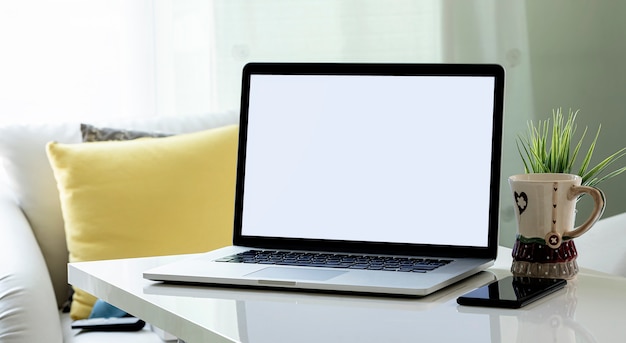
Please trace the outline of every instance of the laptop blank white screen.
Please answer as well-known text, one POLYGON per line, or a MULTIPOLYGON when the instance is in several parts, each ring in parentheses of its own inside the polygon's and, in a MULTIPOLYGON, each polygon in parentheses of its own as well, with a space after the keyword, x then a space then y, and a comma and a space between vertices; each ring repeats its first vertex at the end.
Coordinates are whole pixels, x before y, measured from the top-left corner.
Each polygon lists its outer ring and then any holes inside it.
POLYGON ((301 238, 486 247, 488 243, 490 184, 495 77, 484 76, 278 75, 254 74, 250 79, 247 144, 242 222, 242 236, 301 238))

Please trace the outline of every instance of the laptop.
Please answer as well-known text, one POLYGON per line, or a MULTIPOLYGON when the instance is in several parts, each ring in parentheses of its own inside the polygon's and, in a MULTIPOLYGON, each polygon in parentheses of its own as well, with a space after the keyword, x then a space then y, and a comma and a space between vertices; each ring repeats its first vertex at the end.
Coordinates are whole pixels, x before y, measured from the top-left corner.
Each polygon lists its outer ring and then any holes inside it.
POLYGON ((500 65, 486 64, 283 63, 250 63, 243 68, 233 245, 144 271, 144 278, 157 281, 243 287, 257 287, 404 296, 424 296, 490 267, 496 258, 498 237, 500 172, 503 112, 504 70, 500 65))

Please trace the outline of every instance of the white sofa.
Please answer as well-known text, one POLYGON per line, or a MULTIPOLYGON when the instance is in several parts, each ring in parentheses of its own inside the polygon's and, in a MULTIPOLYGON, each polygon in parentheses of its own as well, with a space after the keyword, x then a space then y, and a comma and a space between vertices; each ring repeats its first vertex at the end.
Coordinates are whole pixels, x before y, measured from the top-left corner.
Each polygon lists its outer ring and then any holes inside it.
MULTIPOLYGON (((55 123, 5 126, 0 128, 0 174, 2 181, 0 191, 0 342, 6 343, 69 342, 163 342, 163 336, 152 331, 150 325, 138 332, 82 332, 70 329, 71 321, 69 315, 60 310, 69 295, 66 267, 68 256, 58 191, 45 151, 45 145, 49 140, 64 143, 81 143, 80 123, 55 123)), ((156 131, 173 134, 197 131, 237 123, 236 113, 220 113, 193 116, 156 118, 141 120, 100 121, 91 124, 108 127, 147 131, 156 131)))
MULTIPOLYGON (((622 213, 610 217, 606 217, 600 220, 587 232, 581 236, 575 239, 578 255, 577 259, 579 266, 610 274, 626 277, 626 213, 622 213)), ((606 202, 610 202, 609 198, 606 202)))

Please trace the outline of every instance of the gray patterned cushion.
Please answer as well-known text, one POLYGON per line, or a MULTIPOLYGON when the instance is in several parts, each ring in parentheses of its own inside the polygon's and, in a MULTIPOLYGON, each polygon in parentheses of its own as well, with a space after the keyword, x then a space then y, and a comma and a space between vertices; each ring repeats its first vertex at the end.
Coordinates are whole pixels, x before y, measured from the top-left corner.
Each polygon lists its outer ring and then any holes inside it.
POLYGON ((98 127, 88 124, 81 124, 81 133, 83 142, 111 141, 114 140, 116 141, 131 140, 139 138, 150 137, 154 138, 171 136, 168 134, 153 132, 137 131, 121 129, 98 127))

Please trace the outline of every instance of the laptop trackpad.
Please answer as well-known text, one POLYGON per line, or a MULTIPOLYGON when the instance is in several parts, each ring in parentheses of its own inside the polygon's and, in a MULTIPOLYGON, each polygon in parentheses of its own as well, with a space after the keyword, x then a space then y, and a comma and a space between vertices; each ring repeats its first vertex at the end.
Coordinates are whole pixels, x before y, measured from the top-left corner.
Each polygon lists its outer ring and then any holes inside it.
POLYGON ((269 267, 246 275, 244 276, 260 279, 276 279, 290 281, 306 280, 307 281, 324 281, 346 273, 346 271, 322 270, 318 270, 298 268, 287 268, 269 267))

